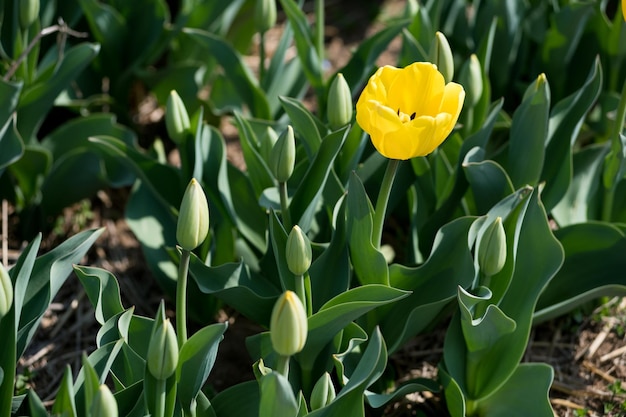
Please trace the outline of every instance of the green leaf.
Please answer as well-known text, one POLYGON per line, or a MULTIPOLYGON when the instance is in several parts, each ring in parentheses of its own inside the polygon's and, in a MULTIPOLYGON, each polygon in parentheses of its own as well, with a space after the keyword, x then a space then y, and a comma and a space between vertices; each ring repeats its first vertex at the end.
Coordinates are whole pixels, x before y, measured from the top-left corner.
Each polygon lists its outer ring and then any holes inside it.
POLYGON ((48 417, 49 415, 43 403, 34 390, 28 390, 28 404, 31 417, 48 417))
POLYGON ((21 95, 18 109, 17 126, 22 136, 28 144, 34 141, 34 135, 59 94, 70 85, 95 57, 100 50, 100 46, 96 44, 83 43, 73 47, 64 53, 62 60, 56 65, 54 74, 50 79, 28 86, 21 95))
POLYGON ((549 392, 554 375, 552 368, 548 364, 526 363, 518 366, 512 375, 503 386, 492 395, 477 403, 475 414, 486 417, 498 417, 502 416, 519 417, 553 417, 554 413, 549 400, 549 392))
POLYGON ((486 212, 499 201, 514 192, 512 183, 505 170, 496 162, 489 160, 483 160, 485 151, 477 147, 468 152, 463 163, 463 168, 468 182, 472 190, 476 204, 477 213, 481 214, 486 212))
POLYGON ((297 219, 296 223, 305 231, 309 230, 319 205, 330 174, 331 174, 334 162, 344 143, 348 132, 347 127, 331 133, 324 138, 321 145, 294 194, 289 207, 290 212, 293 219, 297 219))
POLYGON ((259 413, 260 395, 257 381, 247 381, 228 388, 216 395, 212 400, 212 404, 215 410, 216 417, 231 417, 235 416, 242 417, 258 417, 259 413))
POLYGON ((364 187, 357 175, 353 174, 350 178, 348 188, 346 217, 351 261, 357 277, 362 284, 370 284, 375 283, 389 285, 389 274, 386 260, 383 254, 372 245, 373 209, 365 191, 364 187))
POLYGON ((119 285, 114 275, 108 271, 100 268, 75 265, 74 271, 80 280, 95 310, 96 320, 102 325, 112 317, 124 311, 121 301, 119 285))
POLYGON ((262 377, 260 381, 260 401, 259 416, 276 416, 295 417, 298 415, 299 405, 294 395, 293 390, 287 378, 277 372, 273 371, 262 377))
POLYGON ((322 141, 322 136, 326 133, 327 129, 325 125, 303 105, 300 101, 287 97, 280 97, 279 99, 289 118, 290 123, 301 139, 309 159, 312 160, 318 152, 322 141))
POLYGON ((235 90, 254 116, 263 119, 269 119, 271 115, 268 102, 263 92, 259 87, 248 67, 244 62, 242 58, 226 41, 211 33, 202 30, 189 28, 182 31, 199 43, 213 57, 218 61, 224 70, 224 74, 235 90))
POLYGON ((65 417, 77 417, 76 406, 74 400, 74 390, 72 384, 72 374, 70 366, 68 364, 65 369, 63 377, 60 383, 60 387, 56 394, 55 400, 51 412, 56 415, 61 415, 65 417))
POLYGON ((623 231, 610 224, 604 223, 589 222, 567 226, 555 231, 555 235, 564 248, 565 254, 565 260, 562 267, 540 297, 534 317, 536 321, 541 321, 564 314, 585 303, 590 300, 605 296, 621 296, 626 295, 626 279, 622 273, 626 267, 626 260, 624 256, 626 249, 626 237, 623 231))
POLYGON ((526 185, 534 186, 538 184, 544 163, 545 145, 548 132, 548 119, 550 104, 550 93, 548 83, 544 75, 540 75, 527 89, 522 102, 513 115, 510 133, 508 160, 506 165, 507 171, 515 188, 519 188, 526 185))
POLYGON ((20 159, 24 152, 24 144, 20 135, 16 128, 15 118, 12 117, 7 119, 5 124, 0 129, 0 175, 1 177, 6 167, 20 159))
POLYGON ((176 375, 176 379, 178 387, 178 398, 184 410, 190 410, 207 379, 215 361, 219 343, 222 339, 223 335, 227 328, 227 323, 219 323, 205 327, 194 334, 185 342, 180 350, 179 360, 176 375))
POLYGON ((600 59, 597 57, 583 86, 575 92, 555 105, 550 115, 548 130, 548 140, 545 152, 545 159, 551 163, 544 164, 541 179, 547 184, 541 196, 548 211, 555 207, 567 192, 572 180, 572 149, 578 137, 586 116, 590 112, 600 93, 603 79, 600 59))

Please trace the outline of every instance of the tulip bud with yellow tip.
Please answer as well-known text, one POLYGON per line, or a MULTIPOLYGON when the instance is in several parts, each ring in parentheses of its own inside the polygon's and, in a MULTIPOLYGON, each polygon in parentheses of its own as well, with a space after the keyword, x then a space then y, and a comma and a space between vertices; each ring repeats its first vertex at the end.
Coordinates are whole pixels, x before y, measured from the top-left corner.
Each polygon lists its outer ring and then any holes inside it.
POLYGON ((437 68, 443 76, 446 83, 451 82, 454 75, 454 64, 453 55, 447 39, 442 32, 437 31, 430 46, 429 55, 429 61, 437 66, 437 68))
POLYGON ((291 126, 287 126, 287 128, 279 137, 272 150, 270 157, 270 168, 275 178, 279 182, 286 182, 291 176, 294 170, 296 153, 295 140, 293 129, 291 126))
POLYGON ((194 177, 190 182, 184 194, 181 205, 178 218, 176 236, 178 243, 182 248, 190 251, 196 248, 206 239, 209 229, 209 212, 208 203, 202 187, 194 177))
POLYGON ((303 349, 307 338, 308 326, 307 316, 302 302, 294 292, 287 290, 277 299, 272 312, 270 322, 270 336, 273 348, 279 355, 286 356, 291 356, 299 352, 303 349))
POLYGON ((288 237, 286 245, 286 258, 289 270, 295 275, 304 275, 308 270, 312 261, 312 253, 310 241, 306 235, 297 224, 292 229, 288 237))
POLYGON ((310 401, 311 409, 316 410, 324 407, 328 405, 335 399, 336 395, 334 387, 332 381, 328 372, 325 372, 319 379, 314 386, 311 394, 310 401))
POLYGON ((6 315, 10 309, 13 301, 13 289, 12 282, 8 273, 2 264, 0 262, 0 319, 6 315))
POLYGON ((491 276, 496 274, 501 271, 505 264, 507 256, 507 251, 506 236, 501 217, 497 217, 486 229, 480 240, 478 248, 478 264, 481 271, 487 276, 491 276))
POLYGON ((179 350, 176 335, 172 325, 168 318, 155 330, 151 338, 147 355, 147 363, 148 369, 152 376, 159 380, 164 380, 170 377, 175 372, 178 362, 179 350))
POLYGON ((91 407, 91 417, 119 417, 118 408, 116 400, 110 390, 106 385, 102 384, 99 388, 97 392, 95 393, 91 407))
POLYGON ((190 129, 190 120, 184 104, 182 100, 176 91, 172 90, 167 100, 166 107, 165 121, 168 134, 173 141, 178 144, 182 141, 190 129))
POLYGON ((350 89, 342 73, 339 72, 331 84, 328 95, 327 116, 331 129, 335 130, 346 125, 351 122, 353 114, 353 103, 350 89))

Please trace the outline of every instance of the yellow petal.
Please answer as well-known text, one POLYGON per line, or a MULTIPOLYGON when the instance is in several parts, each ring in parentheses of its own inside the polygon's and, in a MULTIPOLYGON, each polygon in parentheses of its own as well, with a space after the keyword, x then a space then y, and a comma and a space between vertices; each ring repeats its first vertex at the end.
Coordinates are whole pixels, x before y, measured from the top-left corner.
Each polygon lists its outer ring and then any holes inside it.
POLYGON ((621 4, 622 6, 622 12, 625 22, 626 20, 626 0, 622 0, 621 4))

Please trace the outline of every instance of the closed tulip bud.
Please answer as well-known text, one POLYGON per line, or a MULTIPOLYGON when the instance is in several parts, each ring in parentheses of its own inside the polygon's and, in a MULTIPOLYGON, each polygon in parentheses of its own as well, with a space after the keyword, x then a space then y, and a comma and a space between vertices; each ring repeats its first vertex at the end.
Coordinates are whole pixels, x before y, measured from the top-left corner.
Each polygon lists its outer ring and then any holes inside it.
POLYGON ((286 182, 291 176, 294 170, 296 153, 294 132, 292 126, 287 126, 287 128, 279 137, 271 152, 270 159, 270 168, 276 180, 280 182, 286 182))
POLYGON ((351 122, 353 114, 353 103, 350 89, 345 79, 341 73, 339 72, 331 84, 329 91, 327 110, 327 116, 331 129, 335 130, 346 125, 351 122))
POLYGON ((13 291, 12 282, 7 271, 5 269, 1 262, 0 264, 0 319, 6 315, 11 307, 13 300, 13 291))
POLYGON ((168 378, 175 372, 178 362, 179 353, 177 340, 175 332, 169 320, 167 318, 155 331, 151 338, 147 355, 147 364, 150 374, 155 378, 159 380, 164 380, 168 378))
POLYGON ((497 217, 493 223, 487 227, 479 242, 478 251, 478 264, 481 271, 487 276, 491 276, 496 274, 501 271, 505 264, 507 255, 507 251, 506 236, 501 217, 497 217))
POLYGON ((313 388, 310 400, 310 404, 312 411, 322 408, 330 404, 334 400, 336 395, 334 387, 329 374, 325 372, 316 383, 313 388))
POLYGON ((209 210, 206 197, 201 185, 193 178, 189 184, 184 194, 182 201, 178 218, 176 236, 178 243, 182 248, 190 251, 196 248, 206 239, 209 229, 209 210))
POLYGON ((453 55, 449 44, 444 34, 438 31, 437 31, 430 46, 429 55, 429 60, 434 64, 444 77, 445 83, 451 82, 454 75, 454 64, 453 55))
POLYGON ((286 247, 286 257, 289 270, 295 275, 302 275, 307 272, 311 264, 312 258, 312 253, 310 241, 307 236, 303 232, 297 224, 292 229, 288 237, 286 247))
POLYGON ((417 0, 408 0, 406 3, 404 11, 404 15, 406 18, 410 18, 412 19, 419 11, 419 4, 417 0))
POLYGON ((296 294, 291 291, 286 291, 278 298, 271 314, 270 327, 270 335, 273 348, 279 355, 286 356, 291 356, 301 351, 305 344, 307 336, 308 327, 307 316, 302 303, 296 294))
POLYGON ((483 84, 482 69, 479 61, 476 55, 473 53, 463 67, 459 76, 460 78, 460 82, 464 87, 466 91, 466 97, 471 106, 475 106, 481 98, 483 91, 483 84))
POLYGON ((256 0, 254 17, 254 21, 255 27, 258 32, 264 32, 268 30, 273 27, 276 23, 277 13, 276 4, 276 0, 256 0))
POLYGON ((190 129, 190 120, 184 104, 182 100, 176 91, 172 90, 167 100, 165 119, 167 132, 171 139, 177 144, 181 142, 190 129))
POLYGON ((20 27, 24 30, 28 28, 31 24, 35 22, 39 15, 40 5, 40 0, 19 0, 19 15, 20 27))
POLYGON ((261 156, 265 162, 269 165, 270 161, 270 155, 271 157, 272 150, 278 140, 278 136, 274 129, 268 126, 265 131, 260 138, 260 149, 259 149, 261 156))
POLYGON ((91 417, 118 417, 118 410, 117 403, 115 398, 109 389, 106 385, 102 384, 99 388, 94 397, 91 407, 91 417))

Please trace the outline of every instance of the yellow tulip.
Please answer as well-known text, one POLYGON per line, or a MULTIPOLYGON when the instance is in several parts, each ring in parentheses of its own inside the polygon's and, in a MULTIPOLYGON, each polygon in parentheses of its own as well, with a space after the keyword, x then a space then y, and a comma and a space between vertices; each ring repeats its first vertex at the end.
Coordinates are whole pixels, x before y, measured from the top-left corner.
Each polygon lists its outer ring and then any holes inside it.
POLYGON ((622 12, 625 22, 626 20, 626 0, 622 0, 621 5, 622 3, 622 12))
POLYGON ((356 118, 361 128, 369 134, 373 144, 379 152, 387 158, 405 160, 418 156, 424 156, 435 150, 448 136, 456 124, 464 102, 465 92, 461 85, 451 82, 446 84, 443 76, 432 63, 418 62, 401 69, 390 66, 381 67, 369 80, 356 105, 356 118))

